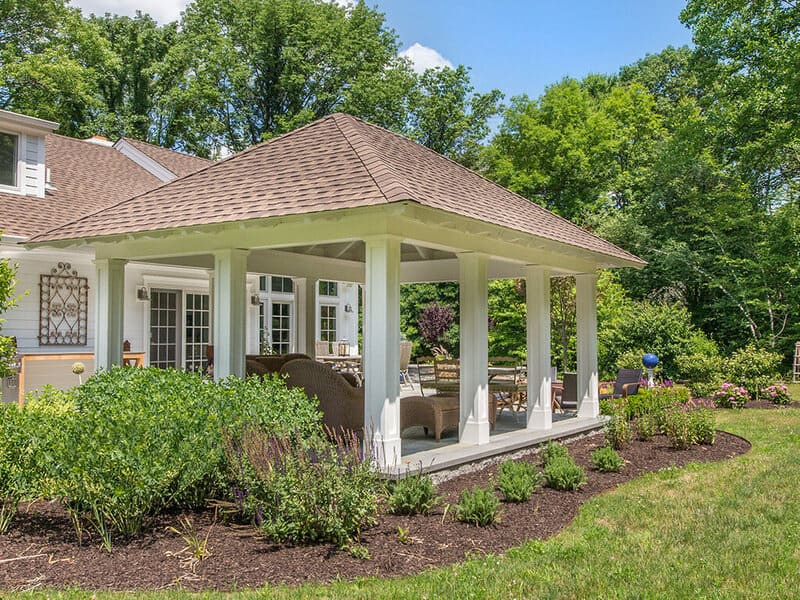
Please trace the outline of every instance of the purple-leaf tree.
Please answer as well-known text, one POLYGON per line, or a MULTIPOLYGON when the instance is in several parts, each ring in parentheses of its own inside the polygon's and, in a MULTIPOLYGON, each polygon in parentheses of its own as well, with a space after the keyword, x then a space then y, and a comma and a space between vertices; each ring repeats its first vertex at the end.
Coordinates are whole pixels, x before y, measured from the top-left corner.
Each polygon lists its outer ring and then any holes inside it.
POLYGON ((433 347, 437 345, 441 345, 446 339, 447 333, 455 318, 455 314, 451 306, 434 303, 422 309, 418 321, 419 333, 429 346, 433 347))

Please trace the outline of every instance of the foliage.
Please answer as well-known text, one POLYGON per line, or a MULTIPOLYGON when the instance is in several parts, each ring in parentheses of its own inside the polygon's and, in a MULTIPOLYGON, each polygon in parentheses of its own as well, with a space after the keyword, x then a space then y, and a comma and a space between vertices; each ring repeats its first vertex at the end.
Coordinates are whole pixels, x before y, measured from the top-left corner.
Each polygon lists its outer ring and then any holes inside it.
MULTIPOLYGON (((431 345, 427 343, 420 333, 418 321, 421 313, 427 306, 434 304, 451 307, 455 315, 459 313, 459 288, 457 283, 446 282, 444 283, 428 283, 406 284, 401 285, 401 294, 400 298, 401 306, 401 331, 413 345, 413 355, 417 357, 431 356, 433 352, 431 345)), ((459 342, 459 328, 457 323, 453 323, 449 328, 446 339, 442 342, 454 355, 458 356, 459 342)))
POLYGON ((518 503, 528 501, 536 489, 541 485, 542 477, 538 470, 530 463, 523 461, 506 460, 498 466, 498 487, 506 501, 518 503))
POLYGON ((615 413, 609 417, 609 419, 604 426, 604 435, 607 444, 614 449, 621 449, 629 445, 632 438, 632 432, 629 420, 623 413, 615 413))
POLYGON ((625 404, 626 415, 629 420, 645 414, 648 414, 660 417, 665 409, 674 405, 682 405, 688 402, 690 398, 690 394, 687 388, 680 386, 664 387, 659 386, 650 388, 640 388, 639 393, 627 397, 625 404))
POLYGON ((766 387, 776 379, 781 359, 780 354, 759 348, 753 344, 749 345, 736 351, 726 362, 726 374, 728 379, 747 389, 749 393, 758 399, 762 388, 766 387))
POLYGON ((488 286, 489 330, 489 356, 513 356, 523 361, 526 357, 527 352, 526 343, 526 326, 527 312, 525 279, 500 279, 490 281, 488 286))
POLYGON ((716 438, 716 422, 715 413, 710 408, 694 408, 688 412, 690 421, 690 426, 695 443, 706 445, 712 445, 716 438))
POLYGON ((573 491, 578 489, 587 482, 586 475, 582 467, 576 464, 573 458, 568 456, 566 457, 557 457, 550 460, 545 464, 543 475, 549 487, 557 490, 568 491, 573 491))
POLYGON ((545 466, 553 460, 560 458, 565 458, 569 456, 569 450, 564 444, 551 440, 547 442, 542 451, 542 459, 545 466))
MULTIPOLYGON (((15 306, 17 301, 14 289, 16 282, 16 274, 17 266, 7 258, 0 258, 0 315, 2 315, 15 306)), ((11 338, 0 335, 0 378, 6 377, 10 374, 9 365, 16 353, 16 347, 11 338)), ((0 333, 5 319, 0 316, 0 333)))
POLYGON ((245 430, 240 442, 230 441, 228 451, 240 491, 242 511, 260 531, 274 541, 298 543, 329 542, 343 547, 357 540, 362 530, 376 522, 380 481, 370 459, 365 458, 360 439, 349 433, 334 433, 335 444, 319 439, 306 442, 290 437, 274 436, 265 431, 255 428, 245 430))
POLYGON ((677 407, 670 407, 665 413, 663 428, 664 433, 668 438, 672 447, 676 449, 686 449, 696 442, 689 413, 677 407))
POLYGON ((420 474, 410 475, 392 484, 390 488, 388 503, 389 513, 405 515, 427 514, 439 503, 440 499, 436 493, 436 488, 430 476, 420 474))
POLYGON ((624 466, 624 460, 611 446, 603 446, 594 451, 591 456, 592 463, 599 472, 619 472, 624 466))
POLYGON ((467 489, 463 490, 455 507, 456 517, 459 521, 480 526, 487 526, 495 524, 499 519, 499 512, 500 504, 498 499, 491 488, 484 488, 476 486, 471 489, 467 489))
POLYGON ((642 441, 647 441, 653 438, 658 432, 660 418, 653 414, 645 413, 637 417, 635 422, 636 438, 642 441))
POLYGON ((681 373, 688 379, 692 395, 699 397, 708 397, 717 386, 722 382, 724 362, 718 353, 707 354, 701 353, 694 353, 689 355, 682 355, 677 358, 678 367, 681 373))
POLYGON ((417 323, 420 335, 425 342, 431 347, 444 345, 447 340, 449 330, 455 318, 455 313, 451 307, 434 303, 424 308, 421 312, 417 323))
POLYGON ((762 397, 776 404, 783 405, 787 405, 791 403, 791 395, 786 384, 775 384, 762 389, 762 397))
POLYGON ((721 384, 718 390, 712 394, 711 399, 717 407, 724 408, 742 408, 751 398, 749 393, 745 388, 726 382, 721 384))

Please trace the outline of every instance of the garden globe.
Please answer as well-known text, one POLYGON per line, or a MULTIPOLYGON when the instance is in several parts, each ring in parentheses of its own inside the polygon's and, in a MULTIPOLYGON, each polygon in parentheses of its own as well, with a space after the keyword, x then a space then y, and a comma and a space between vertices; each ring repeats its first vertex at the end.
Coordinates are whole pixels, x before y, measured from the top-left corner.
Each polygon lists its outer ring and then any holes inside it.
POLYGON ((654 387, 654 368, 658 365, 659 361, 658 357, 652 353, 645 353, 642 358, 642 363, 647 370, 648 378, 648 387, 654 387))

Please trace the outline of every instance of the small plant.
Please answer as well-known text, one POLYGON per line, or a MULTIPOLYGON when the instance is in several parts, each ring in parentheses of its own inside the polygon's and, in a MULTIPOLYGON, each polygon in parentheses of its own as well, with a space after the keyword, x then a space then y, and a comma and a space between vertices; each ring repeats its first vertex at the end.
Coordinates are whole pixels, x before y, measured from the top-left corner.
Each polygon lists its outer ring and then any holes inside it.
POLYGON ((696 440, 692 424, 690 413, 675 407, 666 411, 664 422, 664 432, 667 436, 672 447, 678 449, 685 449, 696 443, 696 440))
POLYGON ((569 456, 551 459, 545 466, 544 471, 544 478, 549 487, 557 490, 568 491, 573 491, 578 489, 587 482, 585 471, 569 456))
POLYGON ((436 488, 429 476, 420 474, 411 475, 394 483, 391 487, 391 491, 388 501, 389 512, 402 515, 428 514, 438 503, 440 499, 436 493, 436 488))
POLYGON ((496 523, 499 519, 499 501, 491 488, 474 487, 470 490, 464 490, 461 495, 458 502, 455 506, 456 513, 456 517, 459 521, 476 525, 477 526, 488 526, 496 523))
POLYGON ((353 543, 342 546, 342 550, 346 551, 354 558, 361 560, 371 560, 371 555, 367 546, 360 544, 356 544, 353 543))
POLYGON ((506 501, 516 503, 528 501, 537 487, 541 485, 542 477, 538 470, 530 463, 519 461, 508 460, 500 464, 498 470, 498 488, 503 495, 506 501))
POLYGON ((742 408, 751 398, 749 392, 743 387, 734 385, 733 383, 726 382, 721 384, 720 388, 712 395, 711 399, 716 406, 722 408, 742 408))
POLYGON ((643 414, 637 418, 635 422, 636 434, 637 439, 643 441, 647 441, 653 438, 658 432, 658 421, 657 417, 651 414, 643 414))
POLYGON ((706 445, 713 445, 716 437, 716 418, 714 412, 708 408, 694 408, 689 411, 689 417, 691 433, 694 443, 706 445))
POLYGON ((208 543, 211 534, 216 524, 217 514, 215 510, 214 520, 204 536, 200 536, 190 518, 185 516, 179 519, 180 529, 170 526, 165 529, 177 534, 186 544, 185 548, 174 554, 183 557, 181 563, 184 568, 188 568, 193 572, 195 571, 197 564, 211 556, 211 552, 208 543))
POLYGON ((545 446, 542 452, 543 464, 546 465, 551 461, 558 458, 563 458, 569 456, 568 448, 563 444, 550 440, 545 446))
POLYGON ((591 456, 592 463, 599 472, 619 472, 624 465, 624 459, 612 448, 608 446, 604 446, 594 451, 591 456))
POLYGON ((398 526, 397 529, 398 536, 398 540, 402 545, 407 545, 411 543, 410 530, 409 528, 403 528, 402 526, 398 526))
POLYGON ((632 437, 632 432, 630 424, 627 418, 622 413, 618 413, 611 416, 604 427, 605 439, 608 445, 615 449, 622 449, 630 444, 632 437))
POLYGON ((791 401, 791 396, 786 384, 778 384, 769 386, 761 390, 761 397, 774 403, 780 405, 788 405, 791 401))

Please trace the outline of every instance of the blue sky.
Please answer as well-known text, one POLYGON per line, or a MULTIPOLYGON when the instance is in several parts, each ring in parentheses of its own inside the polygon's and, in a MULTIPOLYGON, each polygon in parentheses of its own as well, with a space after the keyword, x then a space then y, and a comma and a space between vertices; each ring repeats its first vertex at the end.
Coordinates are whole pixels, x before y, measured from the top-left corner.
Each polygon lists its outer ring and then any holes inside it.
MULTIPOLYGON (((671 45, 690 44, 691 34, 677 19, 686 0, 470 0, 366 0, 385 13, 388 24, 398 33, 404 50, 421 66, 440 64, 463 64, 472 67, 472 80, 478 92, 498 88, 509 96, 525 93, 536 97, 548 86, 567 75, 579 78, 591 72, 614 73, 621 66, 671 45)), ((136 8, 149 13, 161 23, 176 19, 188 0, 71 0, 87 12, 133 15, 136 8)), ((331 0, 343 4, 349 0, 331 0)))
POLYGON ((450 63, 471 66, 473 83, 480 92, 497 87, 509 96, 524 93, 537 97, 549 85, 568 75, 579 78, 589 73, 615 73, 620 66, 631 63, 649 53, 655 53, 670 45, 677 46, 691 43, 691 33, 679 22, 679 14, 686 0, 572 0, 566 1, 522 0, 495 0, 491 2, 475 0, 379 0, 378 7, 385 13, 389 25, 396 30, 405 48, 415 43, 435 50, 450 63))

